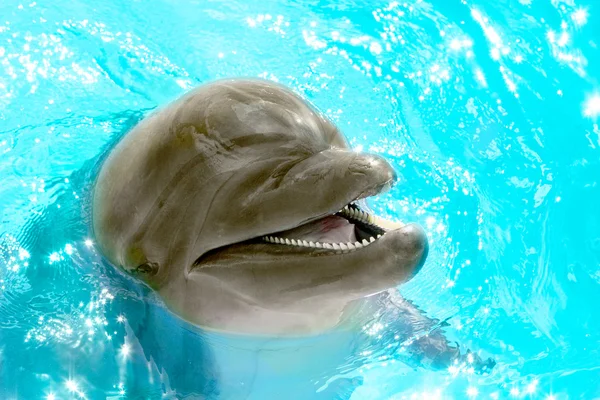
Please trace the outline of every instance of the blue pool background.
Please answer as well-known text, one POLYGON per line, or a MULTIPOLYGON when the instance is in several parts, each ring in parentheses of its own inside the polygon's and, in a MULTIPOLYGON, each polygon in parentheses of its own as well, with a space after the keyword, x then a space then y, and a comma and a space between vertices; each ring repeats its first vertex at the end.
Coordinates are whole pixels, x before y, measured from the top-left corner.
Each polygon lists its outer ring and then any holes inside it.
POLYGON ((597 0, 361 1, 124 1, 1 1, 0 11, 0 399, 133 398, 223 398, 354 399, 475 398, 600 399, 600 195, 600 129, 596 123, 600 112, 600 4, 597 0), (394 351, 393 310, 378 310, 361 335, 260 342, 200 332, 169 314, 142 289, 101 262, 89 234, 88 190, 101 154, 146 113, 205 81, 239 75, 265 77, 293 87, 329 116, 358 149, 383 154, 402 175, 401 183, 369 205, 384 216, 422 223, 430 235, 430 256, 420 275, 398 290, 432 318, 447 320, 446 335, 466 348, 494 358, 498 364, 487 377, 464 370, 439 371, 411 366, 394 351))

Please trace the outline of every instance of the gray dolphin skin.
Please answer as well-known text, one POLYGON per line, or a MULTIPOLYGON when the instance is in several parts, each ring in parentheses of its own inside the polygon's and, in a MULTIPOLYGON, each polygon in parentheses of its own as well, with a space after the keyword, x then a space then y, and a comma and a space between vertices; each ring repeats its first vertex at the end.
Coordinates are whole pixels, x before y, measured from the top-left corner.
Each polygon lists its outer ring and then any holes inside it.
POLYGON ((212 82, 199 87, 142 120, 111 151, 100 170, 93 192, 93 232, 102 255, 112 264, 133 275, 158 292, 168 308, 191 323, 214 330, 264 335, 297 335, 314 334, 342 326, 355 301, 396 286, 412 278, 423 265, 428 251, 426 235, 420 226, 389 221, 368 213, 360 200, 379 193, 393 185, 397 175, 382 157, 352 151, 336 127, 298 95, 278 84, 257 79, 231 79, 212 82))

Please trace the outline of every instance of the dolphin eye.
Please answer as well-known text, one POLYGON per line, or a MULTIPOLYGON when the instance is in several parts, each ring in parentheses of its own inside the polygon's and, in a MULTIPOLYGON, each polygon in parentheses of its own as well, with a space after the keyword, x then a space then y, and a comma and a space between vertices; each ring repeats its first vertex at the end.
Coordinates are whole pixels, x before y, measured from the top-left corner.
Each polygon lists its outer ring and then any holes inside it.
POLYGON ((155 275, 158 271, 158 267, 159 267, 157 263, 150 262, 146 262, 146 263, 140 265, 133 270, 134 274, 141 274, 150 276, 155 275))

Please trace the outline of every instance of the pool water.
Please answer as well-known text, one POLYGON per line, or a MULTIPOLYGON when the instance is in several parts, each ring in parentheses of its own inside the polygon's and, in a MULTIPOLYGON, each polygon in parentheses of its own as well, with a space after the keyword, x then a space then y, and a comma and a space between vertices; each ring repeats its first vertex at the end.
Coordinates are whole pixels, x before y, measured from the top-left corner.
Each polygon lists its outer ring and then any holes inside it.
POLYGON ((600 2, 572 0, 301 1, 181 0, 34 1, 2 0, 0 12, 0 399, 143 398, 269 399, 470 399, 600 399, 600 174, 600 2), (463 364, 440 370, 418 362, 403 352, 402 320, 389 302, 383 302, 356 334, 334 333, 306 339, 272 340, 206 333, 174 317, 144 288, 116 272, 100 258, 89 230, 89 190, 103 154, 144 115, 204 81, 242 75, 272 79, 292 87, 334 120, 356 149, 382 154, 394 165, 402 179, 391 191, 371 200, 370 206, 381 215, 422 224, 430 235, 430 256, 420 275, 391 294, 411 301, 426 317, 443 321, 445 337, 497 363, 491 374, 478 374, 463 364))

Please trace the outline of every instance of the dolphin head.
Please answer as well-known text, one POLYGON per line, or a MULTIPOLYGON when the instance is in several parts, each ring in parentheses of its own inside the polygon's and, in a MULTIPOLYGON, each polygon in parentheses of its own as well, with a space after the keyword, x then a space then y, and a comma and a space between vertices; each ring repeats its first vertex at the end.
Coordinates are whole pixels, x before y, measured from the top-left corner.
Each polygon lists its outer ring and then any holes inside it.
POLYGON ((350 302, 390 288, 408 280, 420 269, 427 255, 427 239, 418 225, 393 223, 368 213, 360 201, 391 187, 397 175, 382 157, 351 151, 345 139, 333 125, 304 100, 280 85, 260 80, 223 80, 201 86, 143 120, 117 144, 103 164, 94 187, 93 210, 93 231, 101 251, 111 263, 134 275, 157 291, 172 310, 191 322, 205 327, 232 331, 262 333, 316 332, 336 325, 344 308, 350 302))

